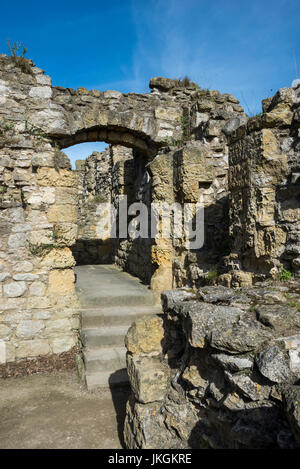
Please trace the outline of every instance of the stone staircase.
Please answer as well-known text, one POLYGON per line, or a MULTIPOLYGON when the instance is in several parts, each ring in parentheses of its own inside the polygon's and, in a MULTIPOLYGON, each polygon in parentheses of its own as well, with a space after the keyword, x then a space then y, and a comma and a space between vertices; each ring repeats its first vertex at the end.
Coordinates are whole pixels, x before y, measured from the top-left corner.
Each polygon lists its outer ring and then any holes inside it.
POLYGON ((85 265, 75 267, 76 279, 76 287, 81 306, 81 339, 83 346, 83 354, 85 379, 88 389, 129 383, 126 368, 126 350, 124 344, 124 338, 130 325, 138 318, 162 313, 161 307, 156 304, 153 293, 136 278, 127 273, 120 271, 115 265, 85 265))

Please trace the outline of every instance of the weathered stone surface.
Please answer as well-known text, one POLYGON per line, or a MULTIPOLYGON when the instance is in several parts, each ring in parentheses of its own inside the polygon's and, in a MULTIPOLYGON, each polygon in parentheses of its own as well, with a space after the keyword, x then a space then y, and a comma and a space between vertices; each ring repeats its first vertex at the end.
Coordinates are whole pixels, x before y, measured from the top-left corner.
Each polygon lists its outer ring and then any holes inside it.
POLYGON ((257 313, 258 319, 264 324, 280 332, 288 329, 294 327, 300 327, 300 313, 297 309, 287 305, 281 304, 272 306, 266 305, 260 305, 255 308, 257 313))
MULTIPOLYGON (((141 448, 154 442, 152 434, 141 432, 142 419, 147 415, 147 426, 157 435, 161 435, 163 443, 169 438, 177 447, 192 448, 278 448, 291 449, 299 446, 299 423, 297 419, 297 400, 294 394, 291 401, 285 401, 286 383, 298 383, 300 375, 300 337, 297 322, 297 308, 287 305, 286 301, 291 299, 291 291, 296 298, 298 287, 278 286, 277 292, 270 283, 268 287, 260 285, 236 291, 217 287, 203 287, 196 295, 199 299, 195 300, 195 292, 188 296, 180 289, 162 294, 165 317, 165 342, 164 349, 171 375, 171 384, 163 393, 161 385, 152 381, 147 398, 148 403, 158 392, 160 397, 158 413, 149 414, 152 404, 137 401, 136 395, 127 409, 125 436, 128 447, 141 448), (270 315, 274 307, 274 318, 281 314, 289 318, 289 326, 281 329, 279 338, 277 324, 273 327, 266 321, 262 324, 263 313, 270 315), (238 296, 243 309, 227 306, 238 302, 238 296), (286 415, 282 411, 282 398, 286 415), (133 411, 138 404, 139 412, 133 411)), ((147 366, 143 367, 139 355, 132 352, 131 362, 139 362, 146 375, 147 366)), ((151 355, 144 353, 143 360, 153 362, 151 355)))
POLYGON ((148 320, 139 320, 135 321, 129 329, 127 334, 125 338, 125 344, 127 348, 128 352, 139 355, 148 354, 155 356, 156 355, 160 355, 162 351, 164 335, 163 321, 159 317, 155 317, 148 320))
POLYGON ((50 271, 49 278, 49 293, 53 294, 57 294, 72 293, 74 289, 74 285, 75 279, 73 270, 61 270, 55 269, 50 271))
POLYGON ((250 357, 245 357, 241 356, 241 357, 229 355, 221 354, 215 354, 211 357, 224 368, 230 370, 228 371, 237 372, 251 369, 253 366, 253 359, 252 361, 250 357))
POLYGON ((255 321, 242 321, 242 320, 231 328, 221 327, 218 329, 213 329, 210 342, 211 346, 218 350, 235 354, 245 353, 253 351, 257 349, 272 338, 272 335, 266 329, 259 327, 259 324, 255 321))
POLYGON ((291 386, 287 387, 283 393, 283 403, 286 414, 289 421, 296 440, 300 446, 300 386, 291 386))
POLYGON ((18 344, 18 348, 16 350, 16 357, 19 358, 36 357, 42 355, 46 355, 51 352, 49 344, 47 340, 42 340, 36 339, 34 340, 29 340, 23 341, 18 344))
POLYGON ((57 269, 73 267, 75 264, 75 260, 72 254, 72 251, 68 248, 64 248, 60 249, 52 249, 41 261, 41 266, 44 268, 57 269))
POLYGON ((21 322, 18 326, 16 332, 17 337, 24 338, 33 338, 37 336, 42 330, 45 327, 43 322, 41 321, 33 321, 28 320, 21 322))
POLYGON ((267 378, 271 381, 277 383, 281 383, 290 381, 294 379, 295 381, 295 378, 290 368, 289 363, 289 358, 287 353, 279 347, 279 344, 274 344, 269 347, 263 352, 258 353, 255 358, 256 363, 261 374, 267 378))
POLYGON ((23 281, 19 281, 17 282, 13 282, 7 283, 4 287, 4 292, 9 298, 13 298, 22 296, 26 291, 27 289, 26 283, 23 281))
POLYGON ((127 368, 131 386, 134 394, 136 398, 139 402, 146 403, 163 400, 168 388, 169 382, 170 371, 165 363, 158 359, 139 356, 132 356, 128 353, 127 358, 127 368))

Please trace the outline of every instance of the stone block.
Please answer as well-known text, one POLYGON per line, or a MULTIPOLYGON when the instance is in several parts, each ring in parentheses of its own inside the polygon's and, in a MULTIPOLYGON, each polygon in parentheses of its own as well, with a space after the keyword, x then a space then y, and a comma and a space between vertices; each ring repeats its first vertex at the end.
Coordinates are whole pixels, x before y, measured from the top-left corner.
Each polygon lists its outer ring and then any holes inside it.
POLYGON ((125 344, 129 353, 140 355, 146 354, 153 355, 158 355, 162 353, 162 349, 164 338, 164 334, 163 321, 158 317, 154 317, 147 320, 142 319, 136 320, 133 324, 129 329, 125 338, 125 344))
POLYGON ((19 297, 23 295, 26 292, 27 288, 26 283, 23 281, 20 281, 16 282, 11 282, 4 285, 4 292, 7 297, 12 298, 19 297))
POLYGON ((63 295, 67 293, 71 294, 74 290, 74 286, 75 278, 73 270, 69 269, 61 270, 55 269, 50 272, 49 277, 49 286, 48 288, 49 294, 54 294, 63 295))
POLYGON ((143 403, 148 403, 163 400, 167 392, 170 378, 170 370, 167 365, 158 359, 146 357, 133 356, 130 354, 127 355, 127 369, 132 389, 137 400, 143 403))
POLYGON ((34 340, 28 340, 20 342, 19 343, 17 348, 16 349, 16 358, 25 358, 42 356, 51 353, 51 350, 49 344, 47 340, 41 340, 38 339, 34 340))

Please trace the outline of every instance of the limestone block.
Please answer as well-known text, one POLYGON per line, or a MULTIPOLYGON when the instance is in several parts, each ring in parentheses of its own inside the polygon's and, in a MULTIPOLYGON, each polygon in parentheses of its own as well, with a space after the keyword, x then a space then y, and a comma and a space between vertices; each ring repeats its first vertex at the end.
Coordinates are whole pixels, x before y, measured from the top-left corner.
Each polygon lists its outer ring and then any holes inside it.
POLYGON ((68 223, 73 222, 75 223, 77 220, 77 206, 75 205, 58 205, 54 204, 56 205, 51 206, 48 213, 48 217, 49 221, 53 223, 57 223, 68 222, 68 223))
POLYGON ((53 231, 49 229, 45 229, 43 230, 39 230, 33 231, 30 233, 29 240, 30 244, 38 246, 39 245, 52 245, 54 241, 53 238, 53 231))
POLYGON ((57 187, 77 187, 77 174, 74 172, 69 170, 61 169, 58 171, 53 168, 42 168, 44 167, 38 169, 37 174, 37 181, 40 186, 57 187))
POLYGON ((42 204, 54 204, 55 202, 55 188, 47 187, 46 188, 42 188, 40 191, 32 193, 26 202, 30 205, 35 208, 39 208, 42 204))
POLYGON ((64 188, 58 187, 55 192, 56 194, 56 202, 58 205, 62 205, 67 204, 76 205, 78 202, 78 188, 76 187, 72 187, 64 188))
POLYGON ((28 339, 33 338, 37 335, 43 330, 45 326, 43 321, 35 320, 37 321, 29 320, 25 320, 20 323, 17 328, 16 332, 16 336, 20 338, 24 338, 28 339))
POLYGON ((28 235, 25 233, 17 233, 15 234, 11 234, 8 239, 8 243, 9 247, 13 249, 17 249, 21 247, 25 247, 27 243, 28 239, 28 235))
POLYGON ((12 298, 19 297, 23 295, 26 292, 27 288, 26 283, 23 281, 17 281, 19 282, 14 281, 16 282, 11 282, 5 285, 4 286, 4 292, 7 297, 12 298))
POLYGON ((158 317, 154 317, 147 320, 142 319, 136 320, 133 324, 129 329, 125 338, 125 344, 127 348, 128 352, 135 354, 141 355, 145 354, 154 355, 158 355, 162 353, 162 347, 164 339, 164 334, 163 321, 158 317))
POLYGON ((75 266, 76 262, 74 258, 70 249, 66 247, 67 248, 52 249, 41 261, 41 267, 51 269, 58 269, 71 267, 75 266))
POLYGON ((76 336, 74 335, 69 335, 67 336, 65 335, 61 337, 58 337, 50 341, 51 346, 53 353, 61 353, 69 350, 73 347, 77 345, 78 340, 76 336))
POLYGON ((39 275, 30 273, 21 273, 13 275, 13 279, 17 281, 32 281, 37 280, 39 279, 39 275))
POLYGON ((29 295, 32 296, 43 296, 45 292, 46 287, 45 284, 40 281, 36 281, 32 283, 29 288, 29 295))
POLYGON ((18 358, 22 358, 35 357, 49 354, 51 351, 49 344, 47 340, 41 340, 37 339, 35 340, 29 340, 23 341, 18 343, 18 347, 16 349, 16 357, 18 358))
POLYGON ((38 86, 31 88, 31 90, 29 92, 29 96, 33 98, 48 99, 52 97, 52 90, 50 86, 38 86))
POLYGON ((54 319, 56 320, 51 320, 47 322, 46 328, 46 332, 49 333, 57 333, 70 332, 71 330, 71 324, 69 320, 70 319, 54 319))
POLYGON ((155 118, 160 119, 175 122, 173 121, 181 122, 182 114, 182 113, 181 109, 177 108, 165 107, 157 107, 155 110, 155 118))
POLYGON ((49 286, 48 290, 50 294, 57 294, 62 295, 68 293, 73 293, 74 289, 75 278, 73 270, 69 269, 63 270, 52 270, 49 275, 49 286))
POLYGON ((52 306, 50 298, 44 296, 42 297, 29 297, 27 301, 27 305, 28 309, 34 309, 49 308, 52 306))
POLYGON ((275 127, 290 126, 292 122, 293 118, 293 113, 290 108, 283 103, 280 103, 271 111, 263 115, 263 119, 266 126, 275 127))
POLYGON ((164 265, 160 265, 158 269, 156 270, 151 279, 151 289, 159 295, 160 292, 171 289, 173 285, 173 271, 172 266, 164 265))
POLYGON ((12 332, 11 328, 6 325, 0 323, 0 339, 5 340, 9 340, 11 336, 12 332))
POLYGON ((10 273, 8 272, 1 272, 0 275, 0 282, 2 282, 11 277, 10 273))
POLYGON ((57 235, 57 239, 56 240, 57 244, 70 246, 76 243, 78 230, 78 225, 74 223, 70 223, 62 222, 64 223, 59 223, 55 225, 57 235))
POLYGON ((148 403, 163 400, 167 392, 170 378, 170 368, 158 359, 146 357, 132 356, 128 353, 127 358, 127 369, 132 389, 137 400, 143 403, 148 403))

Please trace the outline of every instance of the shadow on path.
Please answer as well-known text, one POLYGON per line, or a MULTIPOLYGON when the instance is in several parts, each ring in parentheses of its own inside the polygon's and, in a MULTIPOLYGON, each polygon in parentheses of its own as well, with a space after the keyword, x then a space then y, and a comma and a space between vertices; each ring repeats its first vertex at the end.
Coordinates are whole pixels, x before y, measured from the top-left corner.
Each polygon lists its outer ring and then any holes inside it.
POLYGON ((118 385, 114 384, 118 375, 122 374, 123 370, 118 370, 112 374, 109 379, 109 385, 115 410, 116 415, 118 435, 122 448, 125 449, 124 438, 123 433, 124 429, 124 425, 126 413, 126 405, 128 400, 131 393, 131 389, 129 384, 118 385))

